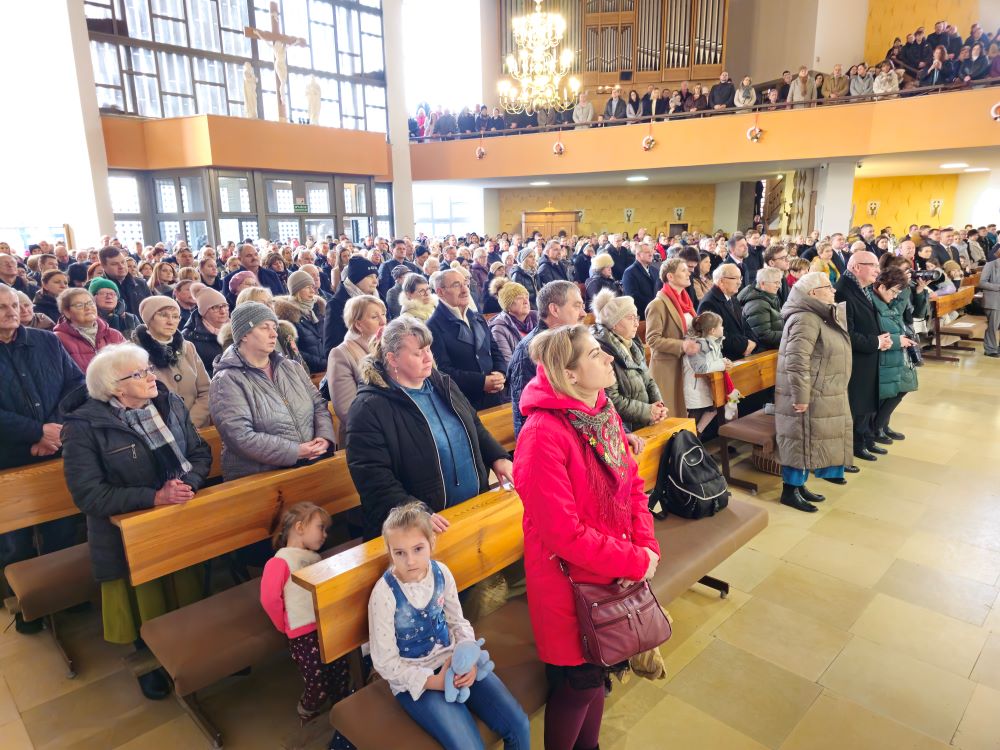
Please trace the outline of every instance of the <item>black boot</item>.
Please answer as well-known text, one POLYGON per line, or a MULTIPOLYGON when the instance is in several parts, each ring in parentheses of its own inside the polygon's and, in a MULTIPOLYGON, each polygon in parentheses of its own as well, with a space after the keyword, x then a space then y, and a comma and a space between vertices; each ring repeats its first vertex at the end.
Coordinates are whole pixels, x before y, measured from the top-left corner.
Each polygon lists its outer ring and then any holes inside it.
POLYGON ((883 430, 883 434, 895 441, 900 441, 905 440, 905 435, 897 432, 888 427, 883 430))
POLYGON ((170 684, 161 667, 142 675, 137 678, 140 688, 144 696, 150 700, 162 700, 170 695, 170 684))
POLYGON ((887 455, 888 451, 884 448, 877 445, 873 442, 872 444, 867 446, 866 449, 869 453, 879 455, 887 455))
POLYGON ((799 487, 785 483, 787 484, 783 484, 783 489, 780 500, 780 503, 798 510, 805 512, 816 512, 818 508, 806 501, 799 493, 799 487))
POLYGON ((825 501, 825 496, 811 491, 804 485, 797 488, 801 497, 807 501, 814 503, 825 501))
POLYGON ((846 485, 847 481, 845 477, 834 478, 830 478, 824 477, 823 479, 828 482, 835 484, 842 485, 846 485))

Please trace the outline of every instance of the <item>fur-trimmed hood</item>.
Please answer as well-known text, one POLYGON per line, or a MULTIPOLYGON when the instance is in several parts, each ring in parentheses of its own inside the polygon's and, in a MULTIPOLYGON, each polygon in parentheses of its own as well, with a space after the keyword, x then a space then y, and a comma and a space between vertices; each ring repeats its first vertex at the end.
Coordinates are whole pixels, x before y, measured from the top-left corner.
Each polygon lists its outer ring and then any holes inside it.
POLYGON ((158 368, 168 368, 176 365, 182 355, 183 357, 185 341, 179 329, 175 332, 169 344, 163 344, 153 338, 145 324, 140 324, 132 333, 132 341, 147 351, 149 355, 149 360, 151 365, 158 368))
MULTIPOLYGON (((304 314, 291 295, 281 295, 273 298, 275 313, 280 320, 290 322, 293 326, 298 325, 303 315, 304 314)), ((322 297, 317 294, 315 301, 314 312, 318 321, 322 321, 325 316, 326 304, 322 297)))

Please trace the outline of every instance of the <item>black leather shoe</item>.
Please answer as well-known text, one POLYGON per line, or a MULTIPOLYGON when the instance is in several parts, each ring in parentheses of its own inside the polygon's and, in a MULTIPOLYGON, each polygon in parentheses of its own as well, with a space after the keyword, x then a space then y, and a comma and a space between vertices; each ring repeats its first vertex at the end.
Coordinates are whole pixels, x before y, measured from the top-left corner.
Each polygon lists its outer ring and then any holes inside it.
POLYGON ((169 696, 170 692, 170 685, 162 669, 157 669, 136 678, 144 696, 150 700, 161 700, 169 696))
POLYGON ((860 467, 853 465, 851 466, 845 466, 844 469, 845 473, 855 474, 860 472, 860 467))
POLYGON ((893 443, 893 439, 883 432, 878 434, 874 438, 874 442, 884 445, 890 445, 893 443))
POLYGON ((797 488, 801 497, 810 502, 815 503, 825 501, 825 496, 811 491, 804 485, 797 488))
POLYGON ((878 447, 880 446, 873 444, 867 447, 867 451, 870 453, 880 455, 887 455, 888 451, 884 448, 878 447))
POLYGON ((812 513, 818 511, 818 508, 806 501, 799 493, 799 488, 791 485, 785 484, 780 499, 780 503, 800 511, 812 513))
POLYGON ((31 635, 39 633, 43 628, 43 618, 38 618, 29 621, 25 621, 21 613, 16 613, 15 618, 15 631, 21 634, 31 635))
POLYGON ((1000 358, 1000 353, 985 353, 986 358, 987 357, 994 358, 1000 358))
POLYGON ((883 434, 895 441, 900 441, 905 440, 905 435, 894 431, 889 428, 883 429, 883 434))
POLYGON ((877 457, 867 450, 854 451, 854 457, 862 460, 871 461, 877 461, 877 457))
MULTIPOLYGON (((822 478, 826 481, 834 484, 843 485, 847 485, 847 480, 842 477, 838 478, 822 478)), ((855 467, 850 467, 853 468, 855 467)))

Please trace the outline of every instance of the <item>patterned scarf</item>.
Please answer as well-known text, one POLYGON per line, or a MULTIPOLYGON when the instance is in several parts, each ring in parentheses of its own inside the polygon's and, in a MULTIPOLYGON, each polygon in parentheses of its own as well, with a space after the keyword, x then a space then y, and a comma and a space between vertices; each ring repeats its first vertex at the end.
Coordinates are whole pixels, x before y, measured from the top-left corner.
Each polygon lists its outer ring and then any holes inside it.
POLYGON ((591 487, 601 499, 600 506, 601 520, 615 530, 627 528, 630 515, 627 480, 629 468, 628 452, 613 405, 609 398, 598 413, 592 415, 576 409, 567 409, 569 423, 593 450, 600 465, 606 469, 611 481, 605 492, 599 492, 596 485, 599 480, 597 476, 590 476, 591 487))
POLYGON ((679 293, 671 287, 669 283, 665 283, 662 288, 662 292, 673 304, 681 319, 682 329, 683 333, 687 334, 687 319, 684 314, 690 315, 693 318, 695 314, 695 309, 692 301, 689 295, 684 291, 679 293))
POLYGON ((314 297, 311 301, 307 302, 294 295, 290 297, 291 301, 302 314, 305 317, 311 322, 315 323, 318 319, 314 309, 318 298, 314 297))
POLYGON ((175 438, 152 401, 148 401, 145 406, 137 408, 127 408, 116 398, 111 398, 110 404, 116 416, 140 436, 161 463, 168 478, 179 478, 192 470, 192 466, 178 448, 175 438))
POLYGON ((852 271, 845 271, 844 276, 849 279, 859 287, 859 288, 864 294, 870 304, 874 307, 874 301, 870 287, 863 287, 858 280, 852 271))

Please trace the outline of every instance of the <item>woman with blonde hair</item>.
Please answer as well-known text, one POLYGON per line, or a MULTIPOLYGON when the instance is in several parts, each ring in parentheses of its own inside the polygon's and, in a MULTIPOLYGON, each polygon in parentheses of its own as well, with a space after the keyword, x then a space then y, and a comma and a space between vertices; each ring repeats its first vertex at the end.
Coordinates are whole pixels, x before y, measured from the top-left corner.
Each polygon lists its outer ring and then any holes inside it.
POLYGON ((363 361, 370 353, 377 334, 386 324, 386 306, 376 295, 360 295, 347 300, 344 311, 344 322, 348 330, 343 342, 329 351, 326 378, 332 407, 340 422, 338 445, 345 445, 349 409, 362 382, 361 366, 363 361))
POLYGON ((832 284, 836 284, 840 276, 839 270, 832 261, 833 253, 832 243, 828 241, 821 241, 817 246, 817 252, 810 265, 809 272, 820 272, 826 274, 832 284))
POLYGON ((654 577, 660 553, 637 464, 627 446, 622 421, 605 391, 616 383, 612 358, 582 324, 541 331, 531 342, 530 353, 538 371, 522 392, 519 406, 526 420, 519 434, 513 472, 515 487, 524 507, 524 550, 529 612, 539 659, 545 664, 549 687, 545 716, 544 743, 549 750, 598 747, 606 693, 611 690, 610 674, 626 671, 627 661, 607 667, 591 664, 584 654, 571 580, 605 584, 635 582, 654 577))
POLYGON ((173 286, 176 280, 176 273, 174 268, 171 264, 164 262, 158 262, 153 267, 152 274, 147 283, 153 294, 168 296, 172 296, 173 290, 173 286))

